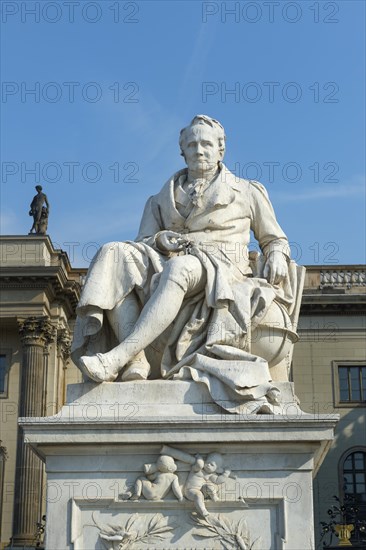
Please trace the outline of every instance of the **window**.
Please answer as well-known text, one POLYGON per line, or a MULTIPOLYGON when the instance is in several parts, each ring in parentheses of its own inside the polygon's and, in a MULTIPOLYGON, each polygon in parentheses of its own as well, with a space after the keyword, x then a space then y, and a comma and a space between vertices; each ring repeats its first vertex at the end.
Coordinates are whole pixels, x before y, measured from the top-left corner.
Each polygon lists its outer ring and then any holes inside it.
POLYGON ((360 451, 356 451, 348 455, 344 461, 343 466, 343 481, 344 485, 343 489, 345 495, 350 495, 355 497, 356 502, 366 504, 366 452, 360 451))
POLYGON ((333 361, 333 377, 334 403, 335 407, 344 407, 348 408, 361 407, 366 407, 366 361, 356 360, 350 361, 344 360, 342 361, 333 361))
POLYGON ((342 456, 339 463, 339 468, 340 496, 341 500, 349 512, 349 517, 345 519, 350 523, 356 524, 355 530, 352 533, 351 541, 358 547, 362 547, 361 541, 365 542, 365 533, 359 522, 366 521, 366 446, 358 446, 347 450, 342 456))
POLYGON ((9 354, 4 353, 0 353, 0 397, 7 397, 8 395, 8 382, 10 362, 9 359, 9 354))
POLYGON ((338 365, 339 389, 339 398, 340 402, 366 402, 366 366, 346 366, 338 365))

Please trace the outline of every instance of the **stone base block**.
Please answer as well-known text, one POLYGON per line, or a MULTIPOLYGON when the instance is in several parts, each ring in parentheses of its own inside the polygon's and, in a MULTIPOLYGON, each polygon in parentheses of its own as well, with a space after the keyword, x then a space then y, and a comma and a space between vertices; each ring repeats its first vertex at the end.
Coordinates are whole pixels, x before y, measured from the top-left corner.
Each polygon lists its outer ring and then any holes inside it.
POLYGON ((27 440, 38 455, 46 462, 47 480, 47 523, 46 546, 49 550, 196 549, 310 550, 314 548, 312 489, 312 475, 319 466, 332 439, 337 416, 310 416, 295 408, 282 415, 229 415, 211 402, 203 387, 192 382, 153 381, 146 383, 80 384, 69 387, 67 405, 54 417, 21 419, 27 440))

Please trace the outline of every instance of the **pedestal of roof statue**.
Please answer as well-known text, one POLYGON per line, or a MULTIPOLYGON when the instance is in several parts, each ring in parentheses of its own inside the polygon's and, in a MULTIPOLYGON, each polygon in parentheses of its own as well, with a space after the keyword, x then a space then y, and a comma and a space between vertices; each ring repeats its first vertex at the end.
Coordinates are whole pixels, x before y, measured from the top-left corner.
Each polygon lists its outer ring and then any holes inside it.
MULTIPOLYGON (((204 386, 186 381, 156 381, 131 383, 77 384, 69 386, 67 403, 57 416, 21 419, 26 439, 33 449, 46 462, 47 480, 47 512, 46 549, 53 550, 192 549, 251 548, 259 550, 309 550, 314 548, 312 488, 312 477, 319 466, 332 440, 337 415, 314 416, 303 413, 289 400, 281 415, 236 415, 224 413, 220 407, 212 403, 204 386), (192 465, 177 458, 200 455, 204 458, 212 452, 222 453, 225 468, 231 471, 224 481, 216 485, 216 501, 210 499, 207 491, 205 503, 209 515, 204 518, 197 513, 194 502, 187 497, 186 482, 192 465), (163 454, 175 455, 176 475, 186 497, 182 501, 171 491, 161 500, 128 499, 128 492, 143 473, 144 463, 155 464, 164 445, 163 454)), ((281 392, 290 395, 292 387, 289 383, 282 383, 281 392)))

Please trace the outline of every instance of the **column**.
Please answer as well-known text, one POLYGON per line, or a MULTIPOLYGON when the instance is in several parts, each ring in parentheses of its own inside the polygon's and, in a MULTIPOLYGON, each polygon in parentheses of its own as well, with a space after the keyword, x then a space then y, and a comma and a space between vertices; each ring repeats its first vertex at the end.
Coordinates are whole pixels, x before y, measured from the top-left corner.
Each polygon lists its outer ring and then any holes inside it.
MULTIPOLYGON (((54 337, 54 328, 47 317, 30 317, 24 320, 19 320, 19 330, 22 343, 22 356, 20 389, 19 412, 19 417, 43 416, 44 408, 44 352, 54 337)), ((22 431, 19 427, 17 449, 14 511, 13 526, 13 546, 34 546, 37 524, 40 520, 41 514, 42 477, 43 466, 40 460, 25 443, 22 431)))

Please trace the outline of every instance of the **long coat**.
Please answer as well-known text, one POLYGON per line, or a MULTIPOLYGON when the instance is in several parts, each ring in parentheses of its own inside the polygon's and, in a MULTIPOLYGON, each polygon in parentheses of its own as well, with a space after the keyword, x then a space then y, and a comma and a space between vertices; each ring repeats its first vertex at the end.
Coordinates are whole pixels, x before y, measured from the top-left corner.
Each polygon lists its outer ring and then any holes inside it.
MULTIPOLYGON (((136 241, 125 243, 109 243, 100 250, 92 262, 77 311, 78 316, 73 347, 75 358, 81 349, 84 354, 88 343, 82 335, 90 306, 96 306, 102 310, 111 309, 132 291, 136 291, 144 304, 156 287, 156 281, 169 258, 160 253, 156 243, 156 237, 160 231, 169 230, 184 234, 190 242, 189 253, 199 258, 206 271, 206 290, 185 300, 171 331, 165 336, 160 367, 162 378, 190 378, 207 386, 213 399, 227 410, 237 411, 245 401, 262 398, 272 388, 267 361, 251 354, 247 344, 248 330, 259 322, 275 299, 291 308, 292 288, 288 280, 279 287, 273 287, 265 279, 253 277, 248 252, 251 229, 266 259, 272 251, 280 251, 289 258, 289 243, 277 221, 266 191, 260 183, 236 178, 222 163, 217 177, 194 199, 191 211, 186 218, 179 213, 176 202, 178 188, 187 178, 187 169, 177 172, 166 183, 158 194, 150 197, 145 207, 136 241), (126 249, 133 257, 133 261, 126 261, 126 249)), ((87 350, 88 353, 107 351, 112 344, 102 337, 107 328, 105 320, 100 317, 100 330, 87 350)))

